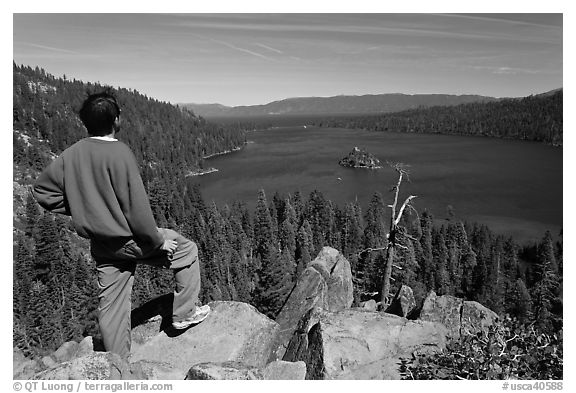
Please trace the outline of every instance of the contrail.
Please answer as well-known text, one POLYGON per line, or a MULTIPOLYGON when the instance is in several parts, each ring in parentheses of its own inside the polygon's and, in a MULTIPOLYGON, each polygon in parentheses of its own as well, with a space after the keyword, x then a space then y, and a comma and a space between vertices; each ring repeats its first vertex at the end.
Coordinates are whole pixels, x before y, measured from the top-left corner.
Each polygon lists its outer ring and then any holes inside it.
POLYGON ((26 42, 22 42, 22 44, 38 48, 53 51, 66 53, 77 54, 79 53, 77 52, 65 49, 58 48, 54 47, 36 44, 26 42))
POLYGON ((278 62, 276 60, 256 52, 251 51, 234 45, 227 42, 195 34, 194 35, 200 38, 208 40, 223 45, 232 49, 252 55, 269 61, 276 62, 278 62))
POLYGON ((283 54, 283 52, 282 51, 266 45, 259 43, 253 43, 256 45, 261 47, 279 54, 283 54))

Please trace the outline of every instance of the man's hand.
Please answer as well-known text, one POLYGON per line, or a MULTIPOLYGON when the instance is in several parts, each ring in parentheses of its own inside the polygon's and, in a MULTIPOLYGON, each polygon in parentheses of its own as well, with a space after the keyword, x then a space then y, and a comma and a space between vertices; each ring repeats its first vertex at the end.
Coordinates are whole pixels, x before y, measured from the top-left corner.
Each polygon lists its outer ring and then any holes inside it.
POLYGON ((171 240, 165 239, 163 245, 159 248, 162 250, 166 251, 170 259, 173 255, 173 254, 177 248, 177 243, 175 240, 171 240))

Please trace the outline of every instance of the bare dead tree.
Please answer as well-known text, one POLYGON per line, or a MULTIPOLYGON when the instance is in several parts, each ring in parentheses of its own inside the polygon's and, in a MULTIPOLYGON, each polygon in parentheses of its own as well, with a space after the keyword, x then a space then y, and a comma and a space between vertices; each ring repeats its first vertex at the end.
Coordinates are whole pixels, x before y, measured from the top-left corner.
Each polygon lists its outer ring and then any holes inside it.
POLYGON ((407 197, 398 210, 398 203, 401 184, 404 179, 409 180, 409 174, 408 165, 401 163, 392 163, 388 162, 388 165, 394 169, 398 174, 398 180, 396 185, 390 190, 394 192, 393 204, 386 206, 391 209, 391 214, 389 231, 386 236, 387 240, 386 246, 381 248, 369 248, 361 251, 360 254, 366 252, 386 250, 385 267, 381 290, 381 304, 385 307, 388 303, 388 298, 390 290, 390 282, 392 278, 392 267, 401 268, 393 263, 397 249, 407 249, 407 246, 402 241, 406 239, 417 240, 408 234, 406 228, 399 224, 406 209, 410 209, 417 213, 411 203, 416 196, 412 195, 407 197))
POLYGON ((401 184, 405 176, 408 181, 409 172, 406 165, 399 163, 389 164, 398 174, 398 180, 394 190, 394 200, 392 204, 387 206, 391 208, 390 228, 387 235, 386 260, 382 285, 381 301, 383 305, 387 303, 388 296, 390 288, 390 281, 395 253, 397 248, 406 249, 408 248, 402 244, 402 238, 413 238, 408 235, 406 229, 399 225, 403 214, 406 208, 414 209, 410 202, 417 196, 411 195, 406 198, 397 213, 398 200, 401 184))

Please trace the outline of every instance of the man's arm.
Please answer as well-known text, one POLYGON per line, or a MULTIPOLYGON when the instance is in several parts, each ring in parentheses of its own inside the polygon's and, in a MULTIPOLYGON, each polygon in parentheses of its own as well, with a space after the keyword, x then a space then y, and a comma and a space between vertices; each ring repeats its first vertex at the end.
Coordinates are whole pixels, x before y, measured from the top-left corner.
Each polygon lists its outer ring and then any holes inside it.
POLYGON ((127 151, 118 162, 119 165, 112 172, 112 183, 118 200, 123 213, 137 242, 146 244, 154 249, 159 248, 163 245, 164 241, 163 237, 157 230, 156 224, 135 158, 132 152, 127 147, 127 151))
POLYGON ((63 165, 63 161, 61 157, 58 157, 42 172, 36 181, 33 188, 33 195, 37 202, 44 208, 53 212, 67 215, 71 215, 69 208, 64 192, 63 180, 64 178, 63 165))

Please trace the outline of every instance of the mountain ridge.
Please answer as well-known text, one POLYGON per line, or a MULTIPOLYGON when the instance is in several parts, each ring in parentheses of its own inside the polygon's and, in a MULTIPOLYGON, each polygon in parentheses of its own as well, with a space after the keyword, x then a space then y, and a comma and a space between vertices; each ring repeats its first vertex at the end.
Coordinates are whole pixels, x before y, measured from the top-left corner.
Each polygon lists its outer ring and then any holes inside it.
POLYGON ((187 103, 179 103, 178 105, 192 111, 197 115, 205 117, 230 117, 237 116, 241 117, 269 115, 301 115, 342 113, 347 114, 355 113, 360 114, 387 113, 422 107, 445 105, 455 105, 473 102, 490 102, 499 100, 498 98, 478 95, 423 94, 385 93, 387 94, 342 95, 327 97, 294 97, 270 102, 266 104, 255 105, 227 106, 216 103, 205 104, 187 103))

